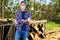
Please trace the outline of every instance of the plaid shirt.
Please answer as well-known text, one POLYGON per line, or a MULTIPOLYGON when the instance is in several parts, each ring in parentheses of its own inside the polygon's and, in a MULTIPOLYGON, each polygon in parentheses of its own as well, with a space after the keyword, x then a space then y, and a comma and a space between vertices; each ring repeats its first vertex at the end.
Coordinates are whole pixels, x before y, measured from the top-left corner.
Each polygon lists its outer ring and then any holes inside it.
MULTIPOLYGON (((15 12, 16 20, 17 23, 16 28, 17 30, 22 31, 22 27, 23 23, 22 14, 20 10, 19 10, 15 12)), ((26 20, 27 18, 28 20, 29 21, 29 18, 31 18, 31 14, 30 11, 26 11, 25 16, 26 20)), ((25 23, 26 25, 25 30, 28 31, 30 30, 29 23, 30 22, 27 22, 25 23)))

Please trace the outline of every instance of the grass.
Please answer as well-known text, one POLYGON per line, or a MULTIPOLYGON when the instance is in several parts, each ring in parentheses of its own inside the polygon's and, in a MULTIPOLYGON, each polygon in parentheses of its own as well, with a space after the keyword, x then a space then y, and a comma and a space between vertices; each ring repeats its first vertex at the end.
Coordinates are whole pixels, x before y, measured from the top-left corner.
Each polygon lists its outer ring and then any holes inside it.
POLYGON ((60 23, 58 23, 50 21, 51 22, 47 22, 46 27, 47 30, 53 30, 55 28, 60 27, 60 23))

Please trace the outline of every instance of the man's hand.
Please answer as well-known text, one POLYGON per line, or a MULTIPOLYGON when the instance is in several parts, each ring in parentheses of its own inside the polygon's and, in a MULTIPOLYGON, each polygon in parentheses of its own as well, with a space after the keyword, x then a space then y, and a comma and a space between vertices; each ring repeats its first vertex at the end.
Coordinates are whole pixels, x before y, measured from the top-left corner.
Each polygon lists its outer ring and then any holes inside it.
POLYGON ((25 23, 29 21, 26 19, 22 22, 25 23))

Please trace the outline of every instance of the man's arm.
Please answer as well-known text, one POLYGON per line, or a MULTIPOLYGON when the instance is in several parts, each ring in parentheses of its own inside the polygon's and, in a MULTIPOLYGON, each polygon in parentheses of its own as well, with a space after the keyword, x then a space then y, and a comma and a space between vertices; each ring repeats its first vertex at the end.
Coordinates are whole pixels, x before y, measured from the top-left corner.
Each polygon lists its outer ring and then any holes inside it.
POLYGON ((24 20, 23 23, 28 22, 30 22, 31 18, 31 14, 29 10, 28 14, 29 12, 28 19, 24 20))
POLYGON ((15 15, 17 23, 23 23, 24 20, 20 18, 18 10, 17 12, 16 10, 15 15))

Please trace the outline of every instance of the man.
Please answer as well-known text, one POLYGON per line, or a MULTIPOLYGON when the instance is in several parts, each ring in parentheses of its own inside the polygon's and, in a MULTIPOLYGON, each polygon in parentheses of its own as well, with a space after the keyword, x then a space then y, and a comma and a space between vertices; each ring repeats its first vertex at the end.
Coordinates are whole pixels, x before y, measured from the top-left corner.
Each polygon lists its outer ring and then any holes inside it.
POLYGON ((15 36, 15 40, 22 40, 20 39, 25 40, 26 40, 26 39, 28 35, 28 33, 30 29, 29 25, 29 21, 31 17, 31 15, 30 11, 26 10, 25 11, 26 5, 27 4, 23 1, 22 0, 20 8, 22 9, 17 11, 16 12, 15 14, 17 23, 16 28, 15 36))

